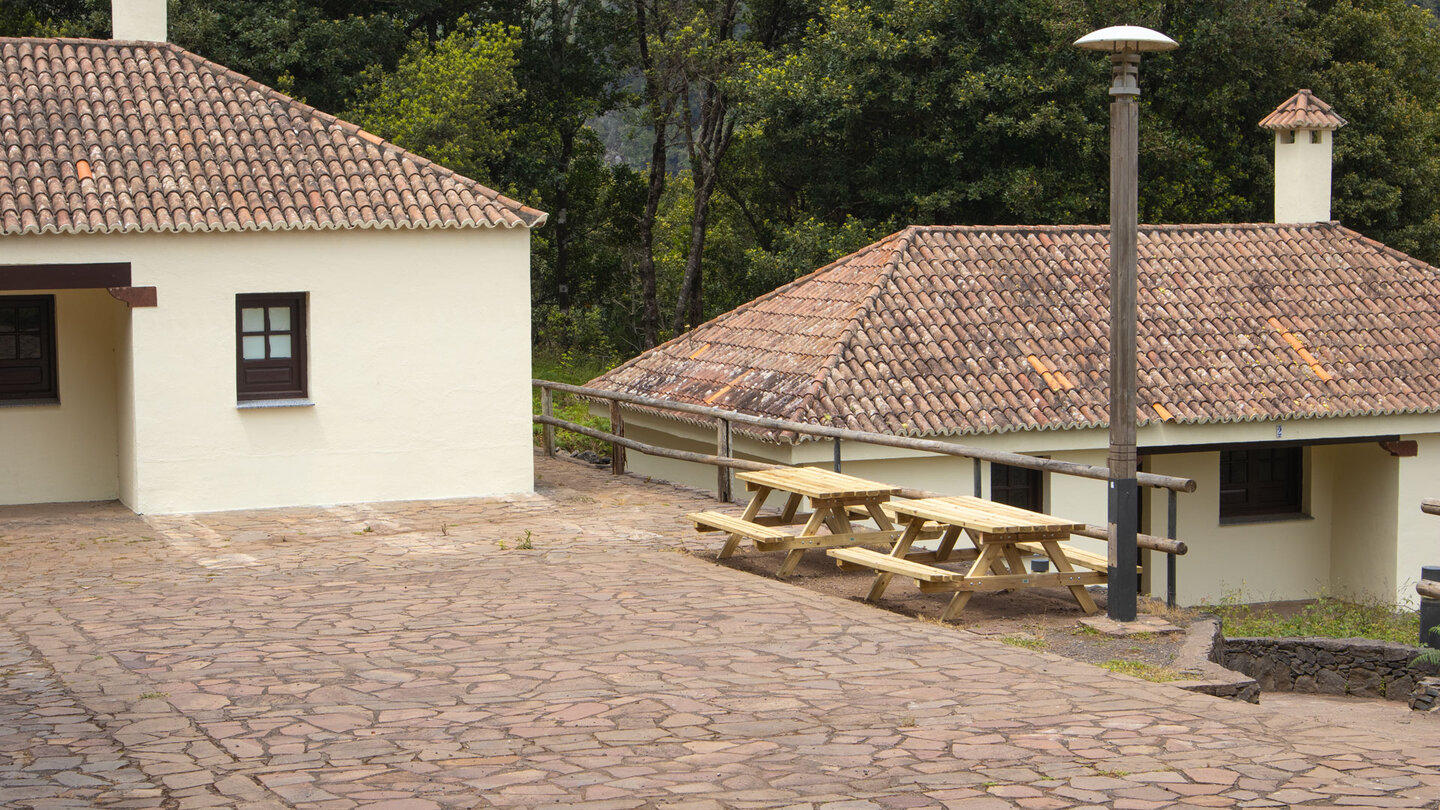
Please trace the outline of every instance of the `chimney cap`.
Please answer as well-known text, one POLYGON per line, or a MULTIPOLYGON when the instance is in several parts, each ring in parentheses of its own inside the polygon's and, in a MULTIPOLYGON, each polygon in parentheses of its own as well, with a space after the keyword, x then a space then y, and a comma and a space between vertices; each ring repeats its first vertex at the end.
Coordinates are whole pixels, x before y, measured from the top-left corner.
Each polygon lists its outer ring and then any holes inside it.
POLYGON ((1334 112, 1330 105, 1317 97, 1308 89, 1301 89, 1258 123, 1261 128, 1273 130, 1335 130, 1344 126, 1349 122, 1334 112))
POLYGON ((1174 50, 1179 44, 1164 34, 1145 27, 1128 25, 1119 25, 1097 30, 1083 36, 1072 43, 1078 48, 1116 53, 1131 52, 1153 52, 1174 50))

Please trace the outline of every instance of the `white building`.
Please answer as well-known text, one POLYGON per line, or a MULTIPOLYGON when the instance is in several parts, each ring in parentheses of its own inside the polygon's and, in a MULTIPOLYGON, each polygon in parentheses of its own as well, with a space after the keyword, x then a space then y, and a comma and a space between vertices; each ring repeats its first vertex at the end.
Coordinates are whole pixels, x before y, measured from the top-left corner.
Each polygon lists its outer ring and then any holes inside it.
MULTIPOLYGON (((1195 479, 1197 492, 1178 496, 1178 535, 1191 551, 1178 560, 1178 600, 1188 605, 1236 595, 1250 600, 1303 598, 1323 592, 1388 600, 1411 599, 1421 565, 1440 559, 1434 523, 1417 506, 1440 476, 1440 271, 1329 221, 1330 137, 1344 121, 1304 90, 1265 120, 1276 131, 1278 224, 1141 226, 1139 237, 1139 443, 1143 471, 1195 479)), ((922 436, 1105 467, 1108 405, 1108 228, 1101 226, 917 227, 907 229, 750 302, 591 381, 592 386, 764 416, 898 435, 922 436)), ((1103 526, 1107 503, 1105 482, 984 465, 979 489, 991 497, 1103 526)), ((962 495, 974 491, 974 466, 966 460, 844 442, 844 472, 899 485, 962 495)), ((626 410, 627 437, 677 449, 715 452, 713 426, 626 410)), ((781 463, 830 465, 834 448, 829 441, 782 442, 737 428, 736 455, 781 463)), ((714 483, 713 468, 630 453, 635 471, 703 487, 714 483)), ((1152 492, 1143 499, 1141 531, 1166 535, 1165 495, 1152 492)), ((1151 590, 1163 595, 1165 578, 1152 576, 1151 590)))
POLYGON ((529 232, 546 215, 165 41, 164 0, 116 3, 115 40, 0 39, 0 504, 114 499, 144 513, 488 495, 532 489, 529 375, 529 232))

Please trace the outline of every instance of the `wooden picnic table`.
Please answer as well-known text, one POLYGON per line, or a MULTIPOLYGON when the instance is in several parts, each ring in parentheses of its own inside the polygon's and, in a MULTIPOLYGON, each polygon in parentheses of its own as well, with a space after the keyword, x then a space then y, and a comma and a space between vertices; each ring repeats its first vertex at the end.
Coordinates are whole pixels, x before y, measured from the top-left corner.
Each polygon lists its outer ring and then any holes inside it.
POLYGON ((696 524, 697 531, 723 531, 730 534, 718 556, 722 559, 732 556, 742 541, 750 539, 760 551, 788 551, 776 574, 783 578, 792 574, 806 549, 864 546, 890 546, 901 534, 881 507, 882 503, 899 492, 901 488, 814 467, 795 467, 743 472, 737 475, 754 494, 743 515, 739 518, 712 511, 688 514, 687 518, 696 524), (788 497, 779 516, 761 516, 760 512, 772 492, 786 493, 788 497), (851 509, 870 517, 878 529, 855 528, 851 520, 851 509), (800 514, 799 508, 808 497, 812 512, 800 514), (798 531, 786 531, 782 527, 801 526, 798 531))
POLYGON ((877 601, 895 575, 914 579, 922 592, 955 592, 941 619, 948 622, 962 610, 976 591, 1065 586, 1088 615, 1098 609, 1084 586, 1106 582, 1107 559, 1060 543, 1086 524, 969 496, 957 496, 914 500, 895 498, 885 508, 907 527, 888 554, 860 548, 830 550, 826 553, 847 565, 874 569, 878 574, 866 600, 877 601), (939 547, 933 552, 911 553, 911 545, 927 530, 938 526, 942 532, 939 547), (1046 556, 1055 567, 1055 573, 1025 572, 1021 553, 1046 556), (952 561, 972 561, 967 572, 953 571, 927 563, 952 561), (955 550, 955 545, 962 531, 973 542, 974 550, 955 550), (1076 564, 1091 570, 1076 571, 1076 564))

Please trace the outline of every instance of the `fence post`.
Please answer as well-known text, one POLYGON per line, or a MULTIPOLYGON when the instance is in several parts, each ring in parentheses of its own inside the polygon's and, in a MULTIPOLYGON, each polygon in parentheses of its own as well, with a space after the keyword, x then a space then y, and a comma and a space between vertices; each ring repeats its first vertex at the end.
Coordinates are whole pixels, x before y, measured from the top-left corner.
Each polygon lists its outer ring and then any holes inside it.
MULTIPOLYGON (((543 435, 543 448, 545 456, 553 458, 555 454, 555 429, 553 425, 545 424, 542 431, 543 435)), ((549 386, 541 385, 541 411, 543 416, 553 418, 553 391, 549 386)))
MULTIPOLYGON (((1420 606, 1419 646, 1433 648, 1440 648, 1440 639, 1432 630, 1440 625, 1440 599, 1435 599, 1422 595, 1420 606)), ((1425 581, 1440 581, 1440 566, 1422 566, 1421 579, 1425 581)))
MULTIPOLYGON (((730 422, 724 418, 717 420, 716 455, 725 458, 732 458, 732 439, 730 422)), ((730 468, 722 465, 717 465, 716 499, 726 503, 731 502, 733 495, 730 468)))
MULTIPOLYGON (((611 433, 623 438, 625 434, 624 423, 619 400, 610 400, 610 411, 611 433)), ((625 447, 612 441, 611 446, 611 458, 612 474, 617 475, 625 474, 626 466, 625 447)))
MULTIPOLYGON (((1166 602, 1167 606, 1172 608, 1176 606, 1177 570, 1177 554, 1166 554, 1167 578, 1166 602)), ((1168 511, 1167 534, 1168 539, 1177 540, 1177 492, 1173 490, 1167 490, 1168 511)))

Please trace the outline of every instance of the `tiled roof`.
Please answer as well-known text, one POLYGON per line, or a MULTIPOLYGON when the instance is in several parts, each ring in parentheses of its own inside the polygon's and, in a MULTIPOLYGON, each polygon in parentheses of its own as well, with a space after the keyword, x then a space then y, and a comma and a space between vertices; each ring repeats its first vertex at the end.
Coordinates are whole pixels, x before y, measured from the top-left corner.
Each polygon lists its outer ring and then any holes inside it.
POLYGON ((55 232, 218 231, 359 228, 531 227, 544 222, 545 214, 229 70, 170 44, 66 39, 0 39, 0 235, 55 232))
MULTIPOLYGON (((1108 422, 1108 228, 1101 226, 911 227, 731 311, 595 379, 596 387, 792 420, 895 434, 924 435, 1099 427, 1108 422)), ((1139 420, 1199 423, 1432 412, 1440 407, 1440 271, 1333 223, 1142 226, 1139 235, 1139 420)))
POLYGON ((1339 129, 1348 123, 1345 119, 1334 112, 1330 105, 1317 97, 1308 89, 1301 89, 1260 122, 1259 127, 1274 130, 1309 129, 1339 129))

